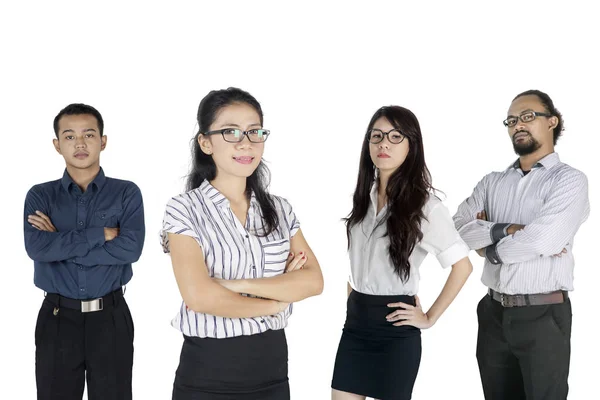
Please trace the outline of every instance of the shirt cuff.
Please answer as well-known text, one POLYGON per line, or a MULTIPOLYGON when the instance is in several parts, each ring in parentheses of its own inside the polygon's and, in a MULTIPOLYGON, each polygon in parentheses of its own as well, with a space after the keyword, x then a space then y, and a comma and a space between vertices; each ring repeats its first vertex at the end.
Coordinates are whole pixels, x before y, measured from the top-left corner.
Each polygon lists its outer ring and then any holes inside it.
POLYGON ((510 224, 508 223, 497 223, 492 226, 492 227, 490 231, 491 239, 493 243, 496 243, 508 235, 507 233, 507 229, 510 224))
POLYGON ((499 265, 503 263, 498 255, 496 247, 497 247, 497 244, 494 244, 487 247, 486 246, 485 255, 487 260, 491 263, 495 265, 499 265))
POLYGON ((85 233, 86 235, 87 241, 90 247, 90 249, 101 246, 105 243, 104 227, 96 227, 92 228, 88 228, 85 233))

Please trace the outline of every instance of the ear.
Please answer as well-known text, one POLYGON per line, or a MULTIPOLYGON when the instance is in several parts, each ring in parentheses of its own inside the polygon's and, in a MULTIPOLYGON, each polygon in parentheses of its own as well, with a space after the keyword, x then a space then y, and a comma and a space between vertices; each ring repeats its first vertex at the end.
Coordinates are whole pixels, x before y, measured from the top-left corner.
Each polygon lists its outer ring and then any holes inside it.
POLYGON ((550 124, 549 129, 552 130, 558 126, 559 121, 558 117, 554 116, 553 116, 549 118, 549 120, 550 124))
POLYGON ((104 134, 101 138, 101 151, 104 151, 107 143, 107 136, 105 135, 104 134))
POLYGON ((212 153, 212 144, 208 136, 201 134, 199 134, 197 140, 201 149, 204 154, 211 155, 212 153))
POLYGON ((53 139, 53 144, 55 149, 58 153, 62 155, 60 148, 59 141, 58 139, 53 139))

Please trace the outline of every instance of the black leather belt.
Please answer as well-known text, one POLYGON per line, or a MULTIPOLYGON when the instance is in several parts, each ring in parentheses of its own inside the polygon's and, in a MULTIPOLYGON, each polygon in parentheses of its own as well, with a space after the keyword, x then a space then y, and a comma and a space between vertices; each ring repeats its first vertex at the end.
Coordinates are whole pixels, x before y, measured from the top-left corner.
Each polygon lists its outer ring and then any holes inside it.
POLYGON ((568 298, 568 291, 556 291, 547 293, 535 294, 517 294, 513 295, 503 294, 490 289, 489 290, 489 295, 496 301, 500 302, 503 307, 517 307, 539 305, 559 304, 565 302, 568 298))
POLYGON ((112 307, 117 304, 118 304, 119 300, 123 298, 123 293, 122 289, 118 289, 100 298, 85 300, 72 299, 55 293, 48 293, 45 298, 47 300, 57 307, 63 307, 76 310, 79 310, 83 313, 100 311, 112 307))

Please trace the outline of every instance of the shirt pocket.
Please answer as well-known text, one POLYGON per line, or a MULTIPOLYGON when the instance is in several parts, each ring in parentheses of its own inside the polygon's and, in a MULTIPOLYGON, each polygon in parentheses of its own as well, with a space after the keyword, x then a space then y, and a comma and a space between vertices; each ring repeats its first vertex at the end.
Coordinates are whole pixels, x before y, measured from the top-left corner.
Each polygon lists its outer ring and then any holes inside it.
POLYGON ((94 218, 93 225, 101 227, 110 227, 115 228, 117 227, 122 215, 122 209, 112 208, 114 209, 109 209, 99 210, 94 213, 94 218))
POLYGON ((263 277, 269 277, 278 275, 284 272, 287 262, 290 250, 290 243, 289 239, 279 239, 281 240, 272 241, 262 244, 264 255, 264 262, 263 277))

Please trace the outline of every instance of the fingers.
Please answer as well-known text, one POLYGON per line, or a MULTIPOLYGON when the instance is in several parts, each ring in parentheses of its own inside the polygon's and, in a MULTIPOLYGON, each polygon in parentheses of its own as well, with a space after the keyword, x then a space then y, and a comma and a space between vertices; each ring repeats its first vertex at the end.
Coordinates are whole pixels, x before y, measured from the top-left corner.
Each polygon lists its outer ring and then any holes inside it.
POLYGON ((396 310, 386 316, 386 321, 391 322, 401 320, 405 320, 415 316, 415 312, 412 310, 396 310))
POLYGON ((306 255, 304 252, 300 252, 294 257, 294 253, 290 253, 288 260, 290 260, 287 265, 285 271, 286 272, 290 272, 296 270, 302 269, 305 264, 307 260, 306 255))
POLYGON ((34 215, 29 215, 28 218, 28 222, 35 228, 42 231, 52 232, 56 231, 55 227, 49 222, 45 219, 40 216, 34 215))
POLYGON ((410 309, 414 309, 415 307, 409 304, 401 302, 397 302, 399 303, 390 303, 386 305, 390 308, 399 308, 410 309))

